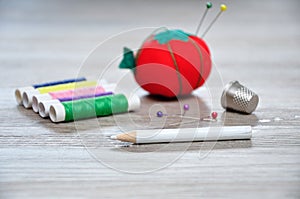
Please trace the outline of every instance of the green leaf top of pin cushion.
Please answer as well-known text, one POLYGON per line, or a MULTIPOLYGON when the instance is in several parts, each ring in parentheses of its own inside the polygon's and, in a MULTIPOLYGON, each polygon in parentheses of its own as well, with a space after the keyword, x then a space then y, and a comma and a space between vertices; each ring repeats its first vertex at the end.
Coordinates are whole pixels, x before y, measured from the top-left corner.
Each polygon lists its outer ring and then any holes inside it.
POLYGON ((123 58, 120 64, 119 63, 119 68, 124 69, 129 69, 134 70, 136 66, 134 54, 132 50, 126 47, 124 47, 123 56, 123 58))
POLYGON ((181 30, 168 30, 161 32, 155 35, 154 38, 156 40, 161 44, 165 44, 172 40, 178 40, 187 42, 189 38, 189 34, 186 33, 181 30))

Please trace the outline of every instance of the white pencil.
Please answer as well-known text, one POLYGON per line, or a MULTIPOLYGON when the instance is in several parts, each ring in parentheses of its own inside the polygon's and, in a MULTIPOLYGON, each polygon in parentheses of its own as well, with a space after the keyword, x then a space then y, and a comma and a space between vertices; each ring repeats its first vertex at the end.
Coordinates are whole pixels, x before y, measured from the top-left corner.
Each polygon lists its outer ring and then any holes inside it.
POLYGON ((251 126, 225 126, 223 127, 214 127, 194 128, 172 129, 161 129, 141 130, 137 130, 133 132, 125 133, 114 135, 110 137, 113 140, 117 140, 139 144, 150 143, 158 143, 181 142, 204 141, 229 140, 250 139, 252 135, 252 130, 251 126))

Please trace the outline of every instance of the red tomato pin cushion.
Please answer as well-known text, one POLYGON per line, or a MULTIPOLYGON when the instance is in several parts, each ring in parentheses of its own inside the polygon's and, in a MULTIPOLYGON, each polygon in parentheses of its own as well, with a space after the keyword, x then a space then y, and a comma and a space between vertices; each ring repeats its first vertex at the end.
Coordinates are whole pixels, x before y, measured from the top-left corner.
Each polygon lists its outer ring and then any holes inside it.
POLYGON ((138 84, 145 90, 154 95, 159 95, 167 97, 172 97, 190 94, 194 90, 204 84, 210 73, 212 64, 210 56, 210 52, 208 47, 204 41, 195 35, 188 34, 180 30, 166 30, 149 36, 142 45, 135 58, 133 53, 129 48, 124 48, 124 57, 119 66, 121 68, 130 68, 134 73, 135 78, 138 84))

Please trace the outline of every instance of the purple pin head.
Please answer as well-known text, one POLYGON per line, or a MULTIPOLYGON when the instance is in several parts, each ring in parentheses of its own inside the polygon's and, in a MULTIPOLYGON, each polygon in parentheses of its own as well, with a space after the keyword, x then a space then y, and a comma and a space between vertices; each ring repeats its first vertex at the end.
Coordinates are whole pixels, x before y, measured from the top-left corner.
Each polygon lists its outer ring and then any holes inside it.
POLYGON ((162 117, 163 116, 163 112, 162 111, 158 111, 157 113, 157 117, 162 117))
POLYGON ((188 104, 184 104, 183 108, 185 112, 186 111, 190 109, 188 108, 190 108, 188 104))

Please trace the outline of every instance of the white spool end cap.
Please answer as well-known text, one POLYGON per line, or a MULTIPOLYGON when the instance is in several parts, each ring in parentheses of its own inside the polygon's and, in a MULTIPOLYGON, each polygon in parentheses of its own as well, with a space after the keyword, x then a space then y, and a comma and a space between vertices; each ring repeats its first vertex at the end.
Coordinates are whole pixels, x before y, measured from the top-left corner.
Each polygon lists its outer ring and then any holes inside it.
POLYGON ((58 103, 50 105, 49 114, 51 121, 55 123, 59 122, 63 122, 65 119, 65 109, 63 105, 64 104, 58 103))
POLYGON ((32 99, 32 108, 34 112, 38 113, 39 111, 39 103, 42 101, 47 101, 52 99, 51 95, 47 93, 43 94, 38 94, 33 96, 32 99))
POLYGON ((31 108, 32 106, 32 99, 34 95, 40 94, 38 90, 31 90, 29 91, 25 91, 23 94, 23 106, 26 108, 31 108))
POLYGON ((135 111, 139 109, 141 104, 141 102, 139 96, 134 94, 135 95, 131 95, 129 96, 125 95, 127 99, 128 103, 128 111, 135 111))
POLYGON ((15 97, 18 104, 18 105, 22 105, 23 103, 23 94, 25 91, 36 90, 31 86, 27 87, 25 87, 17 88, 15 91, 15 97))
POLYGON ((50 106, 57 103, 60 103, 60 101, 56 99, 52 100, 44 101, 39 102, 38 109, 39 107, 39 115, 43 118, 45 118, 49 116, 49 114, 50 106))

